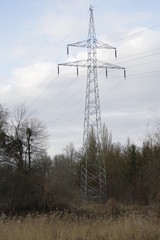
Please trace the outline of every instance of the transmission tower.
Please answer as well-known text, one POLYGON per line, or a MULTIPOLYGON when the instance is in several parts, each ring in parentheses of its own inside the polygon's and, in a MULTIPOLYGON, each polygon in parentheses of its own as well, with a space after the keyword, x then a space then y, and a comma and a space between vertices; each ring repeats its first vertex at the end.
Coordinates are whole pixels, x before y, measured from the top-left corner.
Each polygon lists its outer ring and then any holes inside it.
POLYGON ((97 49, 114 49, 115 53, 115 57, 117 57, 117 53, 116 48, 97 40, 96 35, 92 4, 89 9, 90 11, 88 38, 87 40, 70 44, 67 45, 67 55, 69 55, 69 47, 86 47, 88 56, 86 60, 77 61, 58 64, 58 75, 59 73, 59 67, 63 65, 64 66, 75 66, 77 69, 77 75, 79 74, 78 67, 83 67, 87 68, 87 78, 86 91, 85 106, 84 121, 83 144, 83 158, 81 172, 81 185, 82 195, 84 199, 92 199, 106 201, 107 196, 106 193, 107 186, 106 185, 106 171, 104 159, 101 149, 102 142, 102 128, 101 121, 100 104, 98 83, 97 72, 97 68, 104 68, 106 71, 106 78, 107 76, 108 69, 124 69, 124 77, 126 77, 126 73, 125 68, 106 62, 101 61, 97 59, 97 49))

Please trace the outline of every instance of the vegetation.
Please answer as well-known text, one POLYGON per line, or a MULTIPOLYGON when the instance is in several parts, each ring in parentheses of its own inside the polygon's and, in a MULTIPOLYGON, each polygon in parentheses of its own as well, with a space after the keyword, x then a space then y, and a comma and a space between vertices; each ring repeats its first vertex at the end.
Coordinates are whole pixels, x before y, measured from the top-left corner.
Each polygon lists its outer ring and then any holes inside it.
MULTIPOLYGON (((104 125, 101 152, 105 159, 107 186, 107 201, 106 205, 99 205, 98 208, 94 205, 85 203, 82 208, 82 203, 80 199, 80 173, 81 165, 84 160, 81 150, 76 152, 72 143, 65 148, 63 154, 57 155, 52 158, 47 154, 47 130, 42 122, 28 114, 24 106, 20 106, 15 108, 14 116, 10 116, 9 112, 0 105, 0 211, 2 215, 0 222, 0 239, 27 239, 109 239, 124 239, 160 239, 160 176, 160 121, 156 118, 156 129, 154 133, 148 135, 144 141, 142 147, 137 146, 129 140, 124 146, 118 143, 112 143, 112 136, 104 125), (126 210, 128 205, 141 206, 138 210, 130 208, 126 210), (147 214, 142 212, 147 208, 147 214), (19 217, 23 215, 27 217, 19 217)), ((93 153, 94 138, 90 144, 92 147, 90 157, 93 153)))
POLYGON ((98 240, 104 239, 111 240, 130 240, 134 239, 139 240, 156 240, 160 239, 160 224, 159 219, 156 214, 152 211, 148 212, 144 208, 144 212, 137 211, 139 209, 134 208, 132 213, 125 208, 120 209, 120 212, 116 215, 110 213, 111 208, 107 208, 110 206, 96 206, 91 204, 90 206, 87 206, 89 212, 86 212, 86 205, 85 208, 85 214, 83 213, 81 208, 81 215, 78 216, 78 212, 70 213, 66 211, 61 212, 57 211, 47 214, 40 215, 36 214, 32 215, 28 214, 25 218, 23 217, 11 217, 8 219, 0 221, 0 239, 5 240, 9 240, 14 239, 18 240, 22 239, 29 240, 47 240, 45 239, 52 240, 60 240, 91 240, 89 239, 98 240), (95 207, 97 211, 94 212, 95 207), (102 214, 98 215, 97 212, 102 214))
MULTIPOLYGON (((8 212, 14 209, 18 211, 21 210, 52 210, 55 203, 67 203, 72 200, 74 202, 79 200, 80 176, 80 169, 83 158, 81 152, 76 152, 72 143, 66 147, 63 154, 55 156, 53 159, 47 155, 47 132, 42 122, 34 118, 28 114, 24 106, 15 107, 14 116, 10 117, 8 111, 0 105, 0 209, 8 212)), ((119 144, 112 143, 112 138, 106 127, 103 128, 102 148, 101 150, 105 160, 107 176, 107 195, 109 200, 111 198, 122 203, 129 204, 136 204, 147 205, 153 203, 159 203, 160 199, 160 154, 159 121, 157 118, 156 123, 156 129, 155 133, 148 135, 141 148, 132 143, 128 140, 127 144, 123 146, 119 144)))

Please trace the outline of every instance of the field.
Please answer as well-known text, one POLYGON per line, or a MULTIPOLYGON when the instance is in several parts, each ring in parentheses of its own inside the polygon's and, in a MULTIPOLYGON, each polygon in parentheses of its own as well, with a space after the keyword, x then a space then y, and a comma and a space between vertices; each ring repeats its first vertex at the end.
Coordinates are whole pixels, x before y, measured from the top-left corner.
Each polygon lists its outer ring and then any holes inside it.
POLYGON ((87 211, 84 207, 74 212, 68 212, 68 210, 60 211, 56 211, 46 214, 29 214, 24 217, 16 216, 18 217, 11 217, 4 219, 0 219, 0 240, 71 240, 75 239, 80 240, 84 239, 89 240, 99 240, 103 239, 110 240, 160 240, 160 219, 156 212, 148 209, 138 209, 134 207, 124 208, 119 208, 112 206, 105 210, 104 207, 99 207, 92 205, 91 208, 87 207, 87 211))

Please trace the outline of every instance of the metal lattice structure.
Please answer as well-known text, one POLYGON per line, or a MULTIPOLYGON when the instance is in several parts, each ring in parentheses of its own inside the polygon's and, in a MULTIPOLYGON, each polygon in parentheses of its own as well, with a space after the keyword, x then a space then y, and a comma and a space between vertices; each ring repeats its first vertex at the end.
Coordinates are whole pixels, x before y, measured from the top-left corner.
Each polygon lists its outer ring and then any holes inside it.
POLYGON ((93 11, 93 7, 91 6, 89 7, 90 13, 89 25, 88 38, 87 40, 70 44, 67 45, 67 55, 69 55, 69 47, 83 47, 87 48, 87 53, 88 55, 87 60, 76 61, 58 64, 58 75, 59 73, 59 68, 61 65, 66 66, 75 66, 77 69, 77 76, 78 74, 78 67, 83 67, 87 68, 87 76, 86 93, 85 106, 84 121, 83 144, 83 157, 81 173, 81 185, 82 195, 84 199, 93 199, 105 201, 107 197, 106 192, 107 187, 106 184, 106 171, 105 164, 101 149, 102 133, 100 103, 98 83, 97 70, 99 68, 104 68, 106 71, 106 77, 108 69, 124 69, 124 78, 126 74, 125 68, 106 62, 101 61, 97 59, 97 49, 114 49, 115 53, 115 57, 117 57, 117 53, 116 48, 97 40, 96 35, 94 20, 93 11))

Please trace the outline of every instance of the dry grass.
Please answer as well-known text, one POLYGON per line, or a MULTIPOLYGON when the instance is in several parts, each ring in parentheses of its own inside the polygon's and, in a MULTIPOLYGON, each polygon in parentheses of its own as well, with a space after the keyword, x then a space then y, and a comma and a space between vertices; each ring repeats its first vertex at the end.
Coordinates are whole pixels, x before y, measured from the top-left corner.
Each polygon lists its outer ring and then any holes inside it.
POLYGON ((110 216, 102 215, 96 218, 83 215, 78 217, 75 213, 71 213, 63 212, 64 213, 52 212, 54 213, 43 215, 28 215, 24 218, 20 217, 11 218, 4 221, 0 220, 0 240, 64 240, 71 240, 75 239, 79 240, 83 239, 94 240, 136 240, 160 240, 160 220, 155 214, 151 213, 144 217, 142 213, 130 213, 123 216, 114 217, 110 216))

